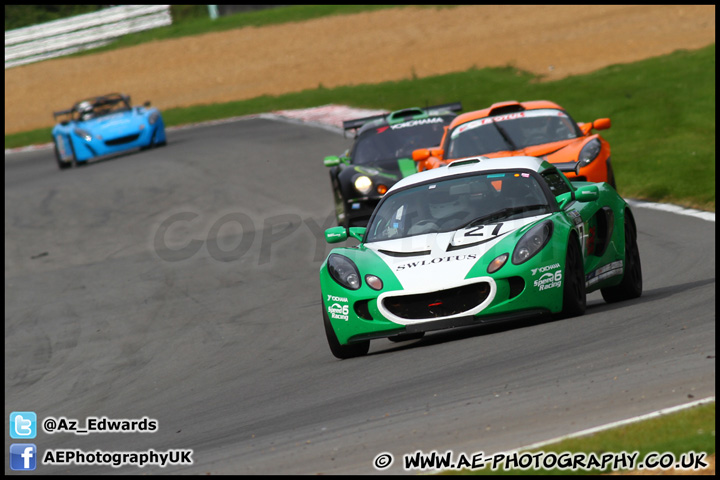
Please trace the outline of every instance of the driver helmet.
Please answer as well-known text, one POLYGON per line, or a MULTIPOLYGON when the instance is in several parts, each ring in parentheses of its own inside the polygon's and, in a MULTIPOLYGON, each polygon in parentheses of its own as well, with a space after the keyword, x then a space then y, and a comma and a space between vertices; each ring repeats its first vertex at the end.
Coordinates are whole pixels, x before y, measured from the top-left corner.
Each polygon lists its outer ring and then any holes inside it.
POLYGON ((80 114, 80 118, 83 120, 87 120, 92 118, 93 112, 93 106, 91 102, 87 101, 82 101, 78 106, 78 110, 80 114))

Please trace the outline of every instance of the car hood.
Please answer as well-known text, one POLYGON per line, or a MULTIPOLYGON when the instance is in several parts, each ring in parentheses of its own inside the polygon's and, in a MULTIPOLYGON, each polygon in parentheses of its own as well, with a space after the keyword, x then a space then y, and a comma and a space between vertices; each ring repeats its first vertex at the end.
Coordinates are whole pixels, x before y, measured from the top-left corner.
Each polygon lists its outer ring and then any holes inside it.
POLYGON ((96 134, 101 134, 104 132, 116 132, 128 129, 135 129, 138 125, 142 123, 144 117, 130 112, 120 112, 122 113, 113 114, 96 118, 82 122, 78 122, 78 127, 90 130, 96 134))
POLYGON ((518 150, 487 153, 483 155, 489 158, 493 158, 509 156, 523 156, 546 157, 549 162, 576 161, 580 151, 585 144, 590 140, 598 135, 588 137, 583 137, 544 144, 531 146, 518 150))
POLYGON ((488 254, 494 257, 503 253, 511 254, 514 243, 508 247, 510 251, 495 248, 506 236, 510 236, 525 226, 550 216, 550 213, 536 216, 484 225, 481 230, 476 227, 465 228, 456 231, 424 234, 399 239, 368 243, 364 247, 373 251, 392 271, 406 292, 422 292, 455 287, 465 279, 472 268, 482 257, 488 254))

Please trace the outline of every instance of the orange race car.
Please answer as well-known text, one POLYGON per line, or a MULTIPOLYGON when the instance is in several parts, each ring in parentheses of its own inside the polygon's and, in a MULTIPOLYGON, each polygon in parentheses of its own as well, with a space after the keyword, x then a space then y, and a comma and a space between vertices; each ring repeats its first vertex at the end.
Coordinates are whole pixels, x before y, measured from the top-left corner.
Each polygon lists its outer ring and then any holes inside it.
POLYGON ((414 150, 413 159, 418 163, 418 171, 434 168, 457 159, 483 155, 487 157, 518 156, 535 156, 553 163, 572 181, 607 182, 615 188, 615 180, 610 161, 610 146, 606 140, 592 130, 603 130, 611 127, 610 118, 598 119, 591 123, 576 123, 563 108, 552 102, 543 100, 523 102, 511 101, 496 103, 486 109, 465 113, 456 117, 446 129, 439 146, 414 150))

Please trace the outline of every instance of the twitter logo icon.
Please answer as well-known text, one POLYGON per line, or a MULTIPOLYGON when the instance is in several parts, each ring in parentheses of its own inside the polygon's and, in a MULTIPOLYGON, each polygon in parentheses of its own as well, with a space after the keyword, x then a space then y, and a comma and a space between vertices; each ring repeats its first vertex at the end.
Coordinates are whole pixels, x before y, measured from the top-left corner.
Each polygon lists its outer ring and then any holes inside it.
POLYGON ((31 439, 36 437, 37 431, 37 418, 35 412, 12 412, 10 415, 10 426, 9 424, 11 438, 20 439, 31 439))

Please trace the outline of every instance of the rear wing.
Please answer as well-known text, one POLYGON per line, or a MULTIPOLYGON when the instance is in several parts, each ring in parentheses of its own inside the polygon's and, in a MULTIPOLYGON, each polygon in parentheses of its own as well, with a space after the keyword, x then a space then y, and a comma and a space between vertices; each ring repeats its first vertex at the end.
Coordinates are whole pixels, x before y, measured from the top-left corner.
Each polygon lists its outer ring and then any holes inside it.
POLYGON ((64 115, 72 114, 74 110, 75 109, 71 108, 70 109, 54 112, 53 113, 55 119, 57 119, 57 117, 64 115))
POLYGON ((455 102, 453 103, 445 104, 422 108, 415 107, 397 111, 391 113, 371 116, 345 121, 343 121, 343 127, 344 131, 352 130, 356 130, 360 128, 365 124, 372 121, 384 119, 390 116, 396 117, 417 115, 424 113, 430 116, 433 115, 438 115, 449 111, 456 112, 462 110, 461 102, 455 102))

